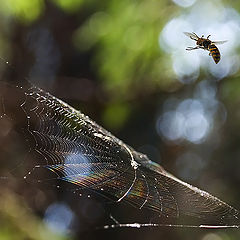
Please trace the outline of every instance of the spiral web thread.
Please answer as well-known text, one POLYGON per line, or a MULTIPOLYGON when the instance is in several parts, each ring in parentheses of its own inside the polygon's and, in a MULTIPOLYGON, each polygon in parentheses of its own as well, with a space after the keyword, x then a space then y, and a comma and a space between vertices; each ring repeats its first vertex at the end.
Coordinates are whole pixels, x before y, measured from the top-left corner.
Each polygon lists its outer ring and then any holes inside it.
MULTIPOLYGON (((232 207, 215 197, 176 178, 167 172, 159 165, 149 160, 147 156, 135 151, 86 116, 55 97, 34 86, 23 87, 13 86, 2 82, 0 90, 2 106, 1 119, 6 118, 10 119, 29 145, 29 155, 34 154, 38 156, 38 160, 25 176, 26 180, 34 172, 41 168, 47 169, 54 174, 56 179, 71 183, 79 189, 89 189, 113 198, 117 202, 124 202, 132 205, 139 209, 146 208, 166 217, 179 217, 187 215, 207 220, 213 227, 217 226, 221 227, 225 226, 234 227, 239 226, 239 212, 232 207)), ((120 227, 141 227, 151 226, 145 224, 139 225, 117 223, 111 226, 105 226, 105 228, 120 227)), ((208 225, 197 225, 201 227, 208 225)))

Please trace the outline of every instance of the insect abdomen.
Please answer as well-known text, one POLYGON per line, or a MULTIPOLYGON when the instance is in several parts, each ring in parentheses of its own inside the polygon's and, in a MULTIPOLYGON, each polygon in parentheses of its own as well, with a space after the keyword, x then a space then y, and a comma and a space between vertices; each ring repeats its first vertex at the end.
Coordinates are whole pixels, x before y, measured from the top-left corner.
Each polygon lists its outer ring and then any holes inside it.
POLYGON ((209 49, 211 56, 212 54, 212 57, 214 60, 216 64, 220 61, 220 53, 218 49, 214 44, 210 44, 208 47, 208 51, 209 49))

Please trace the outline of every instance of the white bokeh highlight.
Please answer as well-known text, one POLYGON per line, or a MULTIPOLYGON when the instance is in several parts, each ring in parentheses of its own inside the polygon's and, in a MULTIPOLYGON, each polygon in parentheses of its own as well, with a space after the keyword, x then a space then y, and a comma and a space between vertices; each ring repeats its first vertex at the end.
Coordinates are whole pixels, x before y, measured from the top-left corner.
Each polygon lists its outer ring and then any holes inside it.
POLYGON ((186 7, 184 8, 192 6, 196 1, 197 0, 172 0, 174 3, 182 7, 186 7))
POLYGON ((70 233, 70 226, 74 218, 74 214, 72 211, 66 204, 62 203, 56 203, 58 202, 51 204, 46 210, 44 216, 44 221, 47 226, 54 232, 59 233, 65 235, 70 233))
POLYGON ((184 140, 195 144, 199 144, 204 142, 213 128, 213 126, 216 114, 220 120, 219 124, 223 124, 226 120, 227 114, 226 110, 222 103, 217 99, 217 91, 216 82, 211 82, 208 80, 203 80, 197 84, 193 92, 193 98, 182 99, 172 98, 167 99, 163 105, 162 114, 159 115, 156 122, 156 129, 158 134, 165 140, 174 142, 178 143, 184 140))
POLYGON ((210 1, 204 0, 191 3, 191 1, 177 1, 173 1, 180 6, 186 7, 188 2, 190 7, 186 13, 172 19, 166 24, 159 36, 159 45, 166 53, 171 55, 172 63, 172 67, 179 81, 186 84, 194 81, 198 78, 201 67, 205 67, 212 76, 218 80, 233 74, 239 70, 240 62, 240 58, 236 52, 240 45, 239 37, 240 39, 240 16, 238 12, 232 8, 226 8, 221 1, 210 1), (221 61, 216 65, 211 56, 209 58, 209 52, 201 49, 190 51, 185 51, 186 47, 195 46, 196 42, 185 36, 182 32, 195 32, 201 37, 202 35, 207 36, 211 34, 210 40, 215 41, 220 41, 227 40, 227 42, 221 45, 217 45, 221 54, 221 61))

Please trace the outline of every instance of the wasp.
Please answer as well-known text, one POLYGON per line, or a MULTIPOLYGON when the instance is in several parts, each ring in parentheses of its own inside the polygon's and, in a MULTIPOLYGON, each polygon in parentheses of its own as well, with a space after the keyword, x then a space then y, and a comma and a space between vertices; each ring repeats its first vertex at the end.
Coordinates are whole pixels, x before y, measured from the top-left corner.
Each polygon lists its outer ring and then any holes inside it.
POLYGON ((212 41, 208 38, 212 35, 208 35, 205 39, 203 34, 202 37, 197 37, 199 36, 195 33, 184 32, 185 35, 189 37, 193 40, 196 41, 196 47, 187 47, 186 50, 191 51, 189 50, 201 49, 208 50, 209 52, 209 56, 213 56, 212 57, 216 64, 220 61, 220 52, 218 48, 214 45, 221 44, 222 44, 228 41, 212 41))

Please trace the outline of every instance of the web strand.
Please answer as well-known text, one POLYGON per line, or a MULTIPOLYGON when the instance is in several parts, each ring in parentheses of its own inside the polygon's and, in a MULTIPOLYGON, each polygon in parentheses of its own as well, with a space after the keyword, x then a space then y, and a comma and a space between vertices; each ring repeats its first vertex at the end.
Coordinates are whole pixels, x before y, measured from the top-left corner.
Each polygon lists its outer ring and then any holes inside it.
POLYGON ((240 226, 238 225, 204 225, 202 224, 198 225, 194 225, 176 224, 167 224, 149 223, 126 223, 120 224, 120 223, 118 224, 106 225, 102 227, 96 228, 99 229, 107 229, 126 228, 145 228, 149 227, 158 228, 162 227, 179 228, 194 228, 211 229, 228 229, 230 228, 239 229, 240 226))
MULTIPOLYGON (((111 197, 117 203, 122 202, 132 205, 140 211, 146 209, 157 214, 161 217, 171 217, 180 218, 185 215, 201 219, 204 224, 204 219, 210 219, 213 225, 184 225, 188 227, 213 228, 219 225, 219 228, 228 227, 238 228, 239 222, 239 212, 235 209, 217 198, 172 176, 159 165, 151 161, 144 154, 137 152, 83 114, 57 98, 34 86, 21 87, 0 83, 0 94, 3 112, 1 120, 7 120, 23 138, 28 147, 27 153, 30 157, 24 159, 23 163, 27 164, 27 159, 33 159, 32 164, 24 176, 25 180, 35 175, 37 182, 48 182, 54 179, 69 183, 81 190, 88 189, 107 197, 111 197), (45 169, 53 174, 51 178, 40 176, 40 169, 45 169), (14 96, 11 100, 8 96, 14 96)), ((114 224, 103 228, 124 227, 158 227, 162 226, 169 227, 178 227, 183 225, 161 224, 114 224)))

